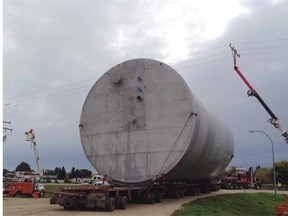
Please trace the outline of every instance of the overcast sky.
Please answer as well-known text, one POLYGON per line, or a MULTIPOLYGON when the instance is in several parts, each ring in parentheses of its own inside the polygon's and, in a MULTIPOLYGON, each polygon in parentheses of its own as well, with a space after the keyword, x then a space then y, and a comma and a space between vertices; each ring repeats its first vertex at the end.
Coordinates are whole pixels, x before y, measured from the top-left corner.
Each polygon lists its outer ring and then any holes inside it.
POLYGON ((7 130, 7 139, 3 146, 3 167, 13 171, 23 160, 36 170, 34 153, 30 143, 25 140, 25 132, 32 128, 36 131, 36 137, 42 169, 51 169, 64 166, 68 172, 73 167, 94 170, 85 155, 80 140, 78 127, 83 103, 90 89, 99 77, 114 65, 133 58, 149 58, 163 61, 177 70, 186 81, 194 93, 203 99, 210 108, 225 122, 230 126, 234 135, 235 146, 234 157, 230 165, 248 168, 252 166, 272 167, 271 142, 265 135, 259 133, 249 134, 248 130, 263 130, 273 139, 276 161, 288 160, 288 146, 280 135, 280 132, 267 122, 270 117, 254 97, 247 97, 246 93, 248 89, 233 69, 232 55, 229 46, 230 41, 236 47, 241 55, 237 65, 278 118, 282 120, 283 125, 288 129, 288 23, 288 0, 254 0, 248 1, 216 0, 173 1, 161 0, 80 0, 45 0, 4 0, 3 7, 3 120, 12 122, 3 126, 14 128, 11 135, 7 130))

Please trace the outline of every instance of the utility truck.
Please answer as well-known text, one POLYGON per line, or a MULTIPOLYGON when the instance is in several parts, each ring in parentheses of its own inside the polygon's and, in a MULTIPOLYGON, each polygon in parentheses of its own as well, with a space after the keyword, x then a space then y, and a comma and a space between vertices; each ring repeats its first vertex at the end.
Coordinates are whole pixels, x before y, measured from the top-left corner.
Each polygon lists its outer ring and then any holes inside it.
POLYGON ((4 183, 4 192, 9 196, 15 197, 30 196, 44 197, 46 192, 44 185, 35 181, 36 180, 30 180, 32 181, 21 182, 13 181, 4 183))

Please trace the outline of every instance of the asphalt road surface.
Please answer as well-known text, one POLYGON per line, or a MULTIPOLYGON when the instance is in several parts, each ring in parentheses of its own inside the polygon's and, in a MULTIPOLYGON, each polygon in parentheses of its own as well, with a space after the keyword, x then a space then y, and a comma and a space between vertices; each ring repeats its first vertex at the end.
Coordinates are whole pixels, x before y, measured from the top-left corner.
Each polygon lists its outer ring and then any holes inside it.
MULTIPOLYGON (((64 208, 58 205, 50 205, 49 199, 45 198, 33 199, 35 198, 13 198, 3 197, 3 215, 8 216, 22 216, 26 215, 33 216, 71 216, 75 215, 79 216, 83 215, 88 216, 111 216, 115 215, 120 216, 144 216, 148 215, 161 216, 169 216, 176 210, 181 208, 183 204, 201 198, 219 195, 219 194, 236 193, 244 193, 244 190, 220 190, 220 191, 207 194, 202 194, 198 196, 189 196, 179 199, 164 199, 161 203, 149 204, 139 204, 129 203, 127 209, 123 210, 116 209, 112 212, 101 211, 85 210, 64 210, 64 208)), ((274 193, 274 191, 254 190, 245 190, 245 193, 265 192, 269 192, 274 193)), ((288 196, 288 191, 277 191, 277 193, 287 194, 288 196)))

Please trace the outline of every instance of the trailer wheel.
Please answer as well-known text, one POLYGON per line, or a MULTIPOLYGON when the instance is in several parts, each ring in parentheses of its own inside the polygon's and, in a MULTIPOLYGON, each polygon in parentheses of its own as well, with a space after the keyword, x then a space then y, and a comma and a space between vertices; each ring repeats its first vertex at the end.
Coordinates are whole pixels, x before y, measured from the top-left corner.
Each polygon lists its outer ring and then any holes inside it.
POLYGON ((154 193, 148 193, 147 200, 148 203, 150 204, 154 204, 155 202, 155 197, 154 193))
POLYGON ((108 200, 107 209, 107 211, 113 211, 115 208, 115 198, 114 197, 110 197, 108 200))
POLYGON ((76 205, 76 201, 75 198, 71 198, 67 197, 69 198, 64 199, 63 205, 64 209, 74 209, 76 205))
POLYGON ((196 196, 196 188, 190 188, 188 192, 188 195, 191 196, 196 196))
POLYGON ((126 209, 128 204, 128 200, 127 196, 123 196, 123 198, 122 196, 120 200, 120 204, 119 208, 122 209, 126 209))
POLYGON ((22 192, 21 191, 17 191, 14 196, 19 198, 22 197, 22 192))
POLYGON ((183 190, 179 190, 179 198, 183 198, 184 196, 184 191, 183 190))
POLYGON ((162 193, 161 192, 157 192, 156 195, 155 202, 160 203, 162 202, 162 193))
POLYGON ((115 208, 120 209, 122 196, 118 196, 117 198, 116 196, 115 204, 115 208))
POLYGON ((180 195, 178 190, 175 190, 173 195, 174 197, 174 199, 179 199, 180 195))

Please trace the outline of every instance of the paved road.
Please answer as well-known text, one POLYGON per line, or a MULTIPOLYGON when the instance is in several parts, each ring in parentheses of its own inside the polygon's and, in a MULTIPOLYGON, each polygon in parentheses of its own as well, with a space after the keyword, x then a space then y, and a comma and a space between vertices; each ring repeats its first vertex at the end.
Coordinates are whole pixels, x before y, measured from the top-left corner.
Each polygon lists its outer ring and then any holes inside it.
MULTIPOLYGON (((176 199, 164 199, 161 203, 151 204, 129 204, 127 210, 115 210, 112 212, 100 211, 96 211, 88 210, 90 211, 76 210, 72 211, 64 210, 62 206, 56 205, 49 205, 49 199, 45 198, 36 199, 30 198, 3 198, 3 215, 8 216, 23 216, 27 215, 32 216, 71 216, 75 215, 79 216, 83 215, 88 216, 115 216, 113 215, 122 216, 144 216, 148 215, 163 216, 168 216, 172 214, 176 209, 180 209, 183 204, 201 198, 213 196, 221 194, 234 193, 243 193, 243 190, 221 190, 217 192, 213 192, 209 194, 202 194, 196 197, 190 196, 175 200, 176 199)), ((269 192, 274 193, 274 191, 267 191, 245 190, 246 193, 265 192, 269 192)), ((278 191, 277 193, 287 194, 288 196, 288 191, 278 191)))

